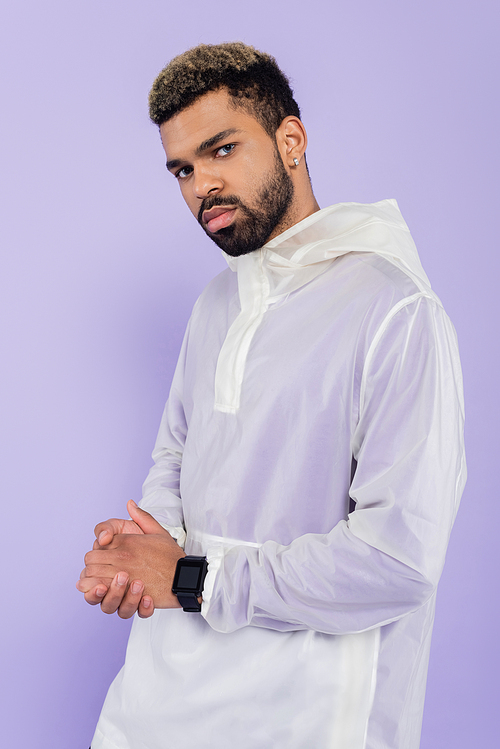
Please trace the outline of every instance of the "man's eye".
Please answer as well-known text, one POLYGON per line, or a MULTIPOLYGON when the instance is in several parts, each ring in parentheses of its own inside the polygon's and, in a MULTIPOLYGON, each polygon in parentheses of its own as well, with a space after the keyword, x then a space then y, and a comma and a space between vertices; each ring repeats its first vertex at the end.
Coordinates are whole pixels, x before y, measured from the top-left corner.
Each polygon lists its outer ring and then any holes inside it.
POLYGON ((183 179, 187 177, 193 170, 193 168, 189 166, 187 166, 182 168, 175 173, 176 178, 179 179, 183 179))
POLYGON ((218 155, 225 156, 232 152, 232 151, 235 147, 235 144, 226 144, 218 149, 216 153, 218 155))

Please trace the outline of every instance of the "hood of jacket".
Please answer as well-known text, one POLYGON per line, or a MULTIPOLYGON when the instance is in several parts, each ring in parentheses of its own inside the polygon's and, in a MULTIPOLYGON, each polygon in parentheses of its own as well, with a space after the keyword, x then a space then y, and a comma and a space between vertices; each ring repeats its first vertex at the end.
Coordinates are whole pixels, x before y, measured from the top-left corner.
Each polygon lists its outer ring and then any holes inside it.
MULTIPOLYGON (((420 289, 430 290, 430 283, 420 262, 415 244, 394 198, 371 204, 349 203, 340 203, 315 212, 264 245, 260 250, 235 258, 223 253, 231 269, 244 276, 265 276, 268 302, 272 301, 299 288, 321 273, 338 257, 350 252, 369 252, 381 255, 410 275, 420 289)), ((240 295, 243 290, 240 282, 240 295)))

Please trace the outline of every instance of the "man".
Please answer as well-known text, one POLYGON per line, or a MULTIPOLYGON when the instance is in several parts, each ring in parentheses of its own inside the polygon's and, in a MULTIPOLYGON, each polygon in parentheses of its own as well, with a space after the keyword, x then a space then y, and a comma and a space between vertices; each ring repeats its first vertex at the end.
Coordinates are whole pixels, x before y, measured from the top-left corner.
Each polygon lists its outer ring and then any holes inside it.
POLYGON ((109 520, 96 526, 96 540, 78 584, 87 601, 126 618, 136 612, 124 666, 109 691, 93 742, 93 749, 158 749, 170 746, 258 749, 309 749, 414 748, 418 747, 436 587, 465 477, 461 376, 453 328, 428 282, 406 226, 393 199, 371 205, 343 204, 320 210, 314 197, 305 160, 307 137, 288 82, 272 58, 240 43, 200 46, 174 59, 155 81, 150 97, 150 116, 159 126, 169 170, 178 181, 183 197, 204 230, 225 252, 230 268, 213 280, 198 299, 189 323, 153 455, 155 463, 145 483, 141 509, 129 501, 130 520, 109 520))

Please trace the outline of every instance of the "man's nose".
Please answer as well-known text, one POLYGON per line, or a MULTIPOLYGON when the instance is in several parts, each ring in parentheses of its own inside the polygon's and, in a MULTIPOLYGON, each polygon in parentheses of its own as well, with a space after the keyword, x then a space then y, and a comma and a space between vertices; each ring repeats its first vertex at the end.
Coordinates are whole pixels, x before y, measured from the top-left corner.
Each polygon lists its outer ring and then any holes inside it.
POLYGON ((193 185, 194 195, 202 200, 211 194, 220 192, 224 186, 222 179, 216 174, 206 169, 199 169, 195 171, 193 185))

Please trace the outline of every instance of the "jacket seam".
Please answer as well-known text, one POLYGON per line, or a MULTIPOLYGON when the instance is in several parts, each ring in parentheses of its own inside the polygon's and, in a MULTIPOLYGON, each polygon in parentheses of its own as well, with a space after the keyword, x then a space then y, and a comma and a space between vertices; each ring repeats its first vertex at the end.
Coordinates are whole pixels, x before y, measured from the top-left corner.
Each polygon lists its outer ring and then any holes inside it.
POLYGON ((400 310, 411 304, 415 301, 421 298, 428 298, 433 300, 433 296, 423 291, 421 291, 403 299, 392 308, 383 320, 377 330, 367 353, 363 367, 363 371, 361 380, 359 400, 359 416, 363 412, 365 393, 368 371, 373 357, 382 337, 392 320, 400 310))

